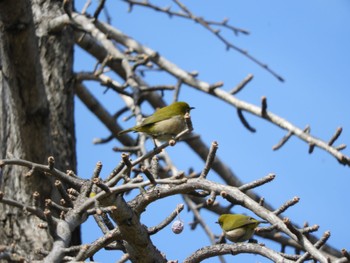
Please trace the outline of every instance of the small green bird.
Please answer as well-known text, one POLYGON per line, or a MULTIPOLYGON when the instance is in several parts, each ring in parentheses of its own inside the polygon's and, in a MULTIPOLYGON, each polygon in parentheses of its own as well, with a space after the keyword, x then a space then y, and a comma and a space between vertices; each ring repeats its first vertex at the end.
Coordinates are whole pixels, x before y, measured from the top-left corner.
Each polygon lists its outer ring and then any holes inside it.
POLYGON ((229 240, 233 242, 243 242, 250 239, 253 235, 256 227, 261 223, 263 223, 266 221, 259 221, 251 217, 245 215, 239 214, 223 214, 219 217, 218 222, 223 230, 225 237, 229 240))
POLYGON ((189 106, 186 102, 175 102, 170 105, 159 109, 152 115, 144 119, 140 124, 128 129, 122 131, 117 135, 121 135, 132 131, 135 132, 142 132, 147 134, 153 138, 153 140, 167 141, 173 138, 178 134, 187 128, 186 123, 184 118, 185 114, 191 112, 189 111, 195 108, 189 106))

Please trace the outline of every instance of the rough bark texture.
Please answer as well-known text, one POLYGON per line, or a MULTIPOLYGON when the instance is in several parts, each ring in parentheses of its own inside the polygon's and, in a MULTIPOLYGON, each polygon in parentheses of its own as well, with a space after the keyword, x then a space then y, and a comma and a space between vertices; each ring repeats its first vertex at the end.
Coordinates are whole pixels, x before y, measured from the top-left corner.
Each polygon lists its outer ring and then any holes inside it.
MULTIPOLYGON (((76 170, 74 121, 74 112, 72 76, 73 50, 73 42, 71 33, 67 29, 55 35, 51 35, 46 32, 45 27, 50 19, 62 13, 62 1, 16 0, 2 0, 0 4, 0 108, 0 138, 1 146, 0 158, 15 157, 41 163, 46 162, 48 156, 54 156, 56 167, 63 170, 76 170)), ((46 231, 36 227, 39 221, 36 217, 24 213, 18 209, 0 204, 0 244, 7 245, 15 243, 17 252, 21 252, 33 259, 39 257, 33 253, 39 249, 50 249, 51 241, 46 231)), ((41 206, 45 198, 58 198, 51 179, 42 174, 36 173, 29 177, 24 176, 28 171, 18 167, 5 167, 2 172, 1 189, 7 197, 32 206, 32 193, 37 190, 41 195, 41 206)))

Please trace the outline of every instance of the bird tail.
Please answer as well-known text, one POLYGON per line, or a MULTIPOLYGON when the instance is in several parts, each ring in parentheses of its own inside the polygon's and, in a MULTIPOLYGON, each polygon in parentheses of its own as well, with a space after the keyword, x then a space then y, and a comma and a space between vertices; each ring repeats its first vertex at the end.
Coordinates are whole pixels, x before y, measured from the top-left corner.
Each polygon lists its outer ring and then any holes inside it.
POLYGON ((127 133, 132 131, 132 130, 130 127, 129 129, 123 130, 118 133, 118 136, 120 136, 127 133))

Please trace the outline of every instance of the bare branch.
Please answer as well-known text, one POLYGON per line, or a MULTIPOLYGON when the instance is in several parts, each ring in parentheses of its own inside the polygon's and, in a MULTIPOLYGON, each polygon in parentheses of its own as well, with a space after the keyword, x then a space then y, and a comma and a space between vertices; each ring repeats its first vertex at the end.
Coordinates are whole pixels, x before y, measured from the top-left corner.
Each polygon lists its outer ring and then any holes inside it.
POLYGON ((141 170, 146 176, 150 181, 152 185, 156 185, 156 182, 153 175, 152 174, 146 167, 141 167, 141 170))
POLYGON ((95 12, 93 16, 96 20, 97 19, 100 13, 104 7, 105 3, 105 0, 99 0, 99 3, 97 9, 96 8, 95 12))
POLYGON ((235 45, 234 45, 221 35, 219 31, 215 30, 204 20, 200 17, 198 17, 194 15, 190 11, 190 10, 185 7, 179 0, 173 0, 181 9, 191 17, 191 19, 197 22, 216 36, 225 44, 227 49, 233 49, 242 54, 255 63, 266 70, 270 73, 280 81, 283 82, 284 80, 282 77, 275 72, 269 68, 267 64, 265 64, 248 53, 247 51, 240 48, 235 45))
POLYGON ((78 254, 75 259, 77 261, 81 261, 86 259, 92 256, 97 252, 105 247, 114 241, 122 238, 119 228, 114 228, 114 229, 110 231, 90 244, 87 249, 85 249, 78 254))
POLYGON ((72 176, 69 174, 64 173, 54 168, 50 169, 47 165, 43 165, 24 160, 20 159, 4 159, 0 160, 0 167, 2 167, 6 165, 18 165, 23 166, 29 168, 34 171, 34 170, 46 173, 46 174, 51 175, 69 184, 74 187, 79 188, 80 188, 82 184, 82 180, 72 176))
MULTIPOLYGON (((260 107, 248 103, 240 100, 223 90, 219 88, 212 90, 210 89, 211 85, 208 83, 198 80, 191 75, 164 58, 160 56, 153 56, 150 60, 166 71, 175 76, 184 83, 206 93, 216 97, 236 107, 240 115, 240 111, 247 111, 259 117, 263 117, 260 107)), ((303 131, 284 119, 270 112, 269 113, 268 118, 265 119, 281 128, 291 132, 305 142, 313 144, 318 147, 325 150, 334 156, 342 164, 350 166, 350 157, 343 154, 335 148, 330 146, 325 142, 303 131)), ((100 30, 107 33, 108 32, 111 37, 120 43, 140 53, 148 54, 150 55, 156 53, 156 52, 144 46, 112 27, 106 24, 98 23, 97 26, 100 30)), ((255 129, 250 129, 251 131, 255 131, 255 129)))
POLYGON ((290 207, 298 203, 300 199, 299 197, 294 197, 293 199, 288 201, 281 206, 281 207, 274 211, 274 214, 279 215, 285 211, 290 207))
POLYGON ((102 190, 106 192, 106 193, 110 193, 110 189, 109 186, 104 183, 103 182, 101 179, 102 178, 93 178, 92 181, 94 184, 102 190))
POLYGON ((102 162, 99 161, 99 163, 98 161, 95 167, 95 169, 92 176, 92 179, 100 177, 100 175, 102 168, 103 164, 102 166, 102 162))
POLYGON ((290 130, 288 133, 288 134, 283 137, 277 144, 272 147, 273 150, 277 150, 281 148, 289 139, 293 134, 290 130))
MULTIPOLYGON (((315 243, 315 247, 318 248, 319 248, 323 245, 324 245, 326 241, 327 241, 330 236, 330 232, 328 231, 326 232, 325 232, 321 239, 317 242, 315 243)), ((310 253, 308 252, 307 252, 299 258, 296 262, 296 263, 300 263, 305 261, 306 260, 310 257, 310 253)), ((327 262, 330 262, 330 260, 327 260, 327 262)))
POLYGON ((67 193, 65 188, 63 186, 61 182, 62 181, 56 180, 55 182, 55 186, 56 186, 63 199, 65 203, 68 207, 73 207, 73 204, 71 199, 67 193))
POLYGON ((149 234, 151 235, 155 234, 164 228, 172 222, 179 214, 184 209, 184 205, 183 204, 179 204, 173 212, 159 224, 157 226, 149 228, 148 231, 149 234))
MULTIPOLYGON (((244 125, 254 131, 243 117, 243 111, 249 112, 274 124, 289 132, 275 148, 279 148, 293 135, 297 136, 308 144, 310 153, 316 146, 327 151, 344 164, 350 165, 350 158, 340 153, 338 147, 331 147, 340 133, 336 135, 327 143, 311 135, 309 130, 302 130, 276 115, 267 111, 266 97, 262 97, 261 106, 256 106, 237 99, 229 93, 220 88, 224 83, 210 84, 197 79, 194 75, 183 70, 165 59, 156 52, 141 45, 132 39, 106 24, 97 21, 91 26, 92 21, 73 13, 78 24, 85 23, 82 27, 90 35, 93 48, 97 48, 95 44, 100 45, 100 49, 105 56, 97 55, 104 66, 114 63, 111 69, 118 73, 117 67, 121 68, 121 76, 126 81, 119 88, 131 87, 133 92, 129 97, 126 104, 132 109, 134 115, 139 119, 141 115, 140 104, 144 99, 148 101, 159 97, 152 92, 154 87, 150 87, 138 79, 137 68, 149 62, 175 77, 179 86, 174 93, 177 98, 180 85, 185 84, 221 99, 237 108, 240 119, 244 125), (113 39, 130 52, 121 53, 115 46, 113 39), (131 52, 136 52, 145 59, 138 60, 137 56, 133 57, 131 52), (114 58, 111 61, 105 58, 110 55, 114 58)), ((124 156, 123 167, 113 177, 113 183, 110 181, 106 183, 108 187, 86 202, 80 211, 85 211, 93 206, 94 202, 108 197, 113 193, 122 195, 129 190, 136 189, 140 192, 139 197, 130 202, 141 199, 142 205, 135 206, 138 215, 144 211, 140 208, 160 198, 175 194, 190 194, 194 192, 206 197, 210 194, 209 199, 195 208, 203 207, 213 204, 217 195, 221 192, 223 197, 233 204, 239 204, 253 211, 261 217, 272 223, 271 229, 284 232, 293 241, 295 246, 300 245, 302 249, 307 251, 315 259, 325 263, 326 257, 308 239, 309 231, 313 231, 317 228, 295 229, 289 221, 283 222, 276 216, 300 200, 294 199, 273 212, 268 211, 274 209, 266 209, 257 203, 251 203, 251 199, 242 192, 265 183, 273 178, 267 178, 237 188, 226 188, 221 186, 220 191, 208 181, 204 179, 210 168, 222 172, 220 174, 231 185, 240 185, 239 181, 235 179, 232 172, 218 159, 214 160, 214 155, 206 154, 204 159, 208 161, 199 178, 192 179, 184 178, 176 178, 176 168, 172 169, 173 174, 170 179, 157 179, 156 173, 146 170, 145 174, 149 181, 144 182, 140 176, 132 180, 128 177, 131 171, 140 172, 141 163, 147 168, 151 158, 170 145, 174 145, 176 141, 168 142, 147 153, 144 146, 144 141, 139 141, 136 147, 138 158, 133 161, 129 160, 129 156, 124 156), (171 189, 157 185, 157 193, 151 193, 147 187, 152 184, 171 184, 171 189), (127 177, 124 185, 116 185, 123 176, 127 177), (206 183, 211 186, 206 187, 206 183)), ((181 2, 176 1, 185 14, 204 26, 206 21, 193 15, 181 2)), ((186 142, 192 146, 193 141, 199 143, 203 149, 201 154, 210 152, 200 140, 190 140, 186 142)), ((187 133, 192 130, 192 124, 188 123, 189 129, 183 132, 187 133)), ((220 32, 214 29, 213 33, 220 36, 220 32)), ((257 200, 262 200, 254 194, 250 194, 257 200)), ((158 101, 159 105, 164 103, 163 99, 158 101)), ((127 97, 119 91, 122 98, 127 97)), ((136 145, 131 139, 130 145, 136 145)), ((244 85, 250 81, 245 81, 244 85)), ((155 105, 154 100, 151 105, 155 105)))
POLYGON ((275 179, 275 174, 270 174, 265 177, 261 179, 257 180, 247 184, 245 184, 239 187, 239 189, 243 192, 247 191, 254 188, 258 187, 269 182, 270 182, 275 179))
POLYGON ((218 255, 235 255, 243 253, 251 253, 258 254, 267 258, 268 258, 274 262, 281 262, 288 263, 295 262, 285 258, 278 253, 264 246, 258 244, 244 243, 237 243, 235 244, 221 244, 204 247, 200 249, 195 252, 189 257, 184 260, 184 263, 197 263, 209 258, 214 257, 218 255))
POLYGON ((256 131, 256 129, 249 125, 249 124, 245 118, 243 114, 243 111, 241 109, 237 108, 237 112, 238 116, 244 127, 250 131, 251 132, 255 133, 256 131))
POLYGON ((243 79, 241 83, 238 84, 235 88, 228 92, 232 95, 235 95, 243 89, 253 78, 253 74, 248 74, 246 78, 243 79))
POLYGON ((215 159, 216 152, 218 148, 218 144, 215 140, 214 142, 212 142, 211 146, 206 162, 204 169, 203 168, 201 175, 200 173, 200 178, 206 178, 207 174, 208 174, 211 167, 215 159))
POLYGON ((261 116, 265 118, 267 117, 267 99, 264 95, 261 99, 261 116))
POLYGON ((0 192, 0 202, 2 203, 16 207, 25 211, 27 211, 35 215, 39 218, 43 220, 45 220, 45 216, 43 212, 40 208, 27 206, 15 200, 6 198, 4 197, 4 193, 2 192, 0 192))
MULTIPOLYGON (((166 14, 170 17, 176 16, 179 17, 193 20, 193 17, 188 14, 188 13, 172 11, 170 7, 163 7, 163 8, 156 5, 154 5, 148 1, 125 0, 122 1, 126 2, 130 5, 137 5, 145 7, 150 8, 156 11, 165 13, 166 14)), ((247 30, 236 27, 233 26, 228 24, 228 19, 224 19, 222 22, 212 21, 205 20, 208 25, 215 25, 230 29, 231 30, 237 35, 240 33, 245 34, 250 34, 247 30)))
POLYGON ((338 139, 342 132, 342 128, 340 127, 338 128, 337 128, 336 132, 332 137, 328 143, 329 146, 332 146, 337 139, 338 139))

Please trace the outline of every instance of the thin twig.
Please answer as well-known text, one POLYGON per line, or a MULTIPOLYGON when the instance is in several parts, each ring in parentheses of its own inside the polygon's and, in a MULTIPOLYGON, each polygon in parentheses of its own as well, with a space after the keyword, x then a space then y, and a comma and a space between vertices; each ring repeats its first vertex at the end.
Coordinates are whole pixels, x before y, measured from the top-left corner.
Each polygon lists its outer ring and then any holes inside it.
POLYGON ((294 198, 286 202, 279 208, 272 212, 276 215, 279 215, 285 211, 290 207, 296 204, 300 201, 300 198, 298 197, 294 197, 294 198))
POLYGON ((9 198, 5 198, 3 192, 0 192, 0 202, 11 206, 16 207, 25 211, 27 211, 35 215, 39 218, 43 220, 45 220, 45 216, 43 212, 40 208, 35 207, 27 206, 15 200, 9 198))
POLYGON ((304 234, 313 232, 318 231, 319 227, 319 225, 312 225, 314 226, 305 227, 299 230, 304 234))
POLYGON ((207 174, 208 174, 215 159, 216 152, 218 148, 218 144, 215 140, 214 142, 212 142, 209 152, 206 162, 201 174, 200 173, 200 178, 206 178, 207 174))
POLYGON ((152 185, 156 185, 156 182, 154 177, 150 171, 145 167, 141 167, 141 172, 143 172, 149 180, 150 181, 152 185))
MULTIPOLYGON (((319 248, 326 243, 326 242, 329 238, 330 236, 330 232, 328 231, 326 231, 319 241, 318 241, 313 245, 317 248, 319 248)), ((296 262, 297 263, 301 263, 310 258, 310 254, 309 252, 305 252, 296 262)))
POLYGON ((101 169, 102 171, 102 166, 103 166, 101 161, 98 161, 96 165, 91 179, 97 178, 100 177, 101 169))
POLYGON ((63 199, 65 204, 69 207, 73 207, 73 203, 67 192, 67 191, 63 186, 61 181, 60 180, 56 180, 54 186, 55 184, 55 186, 58 190, 61 195, 61 196, 63 199))
POLYGON ((80 188, 83 182, 83 180, 76 177, 71 176, 56 169, 55 168, 51 169, 46 165, 44 165, 24 160, 20 159, 4 159, 0 160, 0 167, 2 167, 6 165, 16 165, 23 166, 29 168, 34 171, 39 171, 53 176, 69 184, 74 187, 79 188, 80 188))
POLYGON ((234 95, 241 91, 253 78, 253 74, 248 74, 235 88, 228 92, 232 95, 234 95))
POLYGON ((148 227, 148 232, 150 235, 154 235, 155 234, 171 223, 179 214, 184 208, 184 204, 179 204, 173 212, 159 224, 156 226, 149 228, 148 227))
POLYGON ((99 0, 99 3, 97 8, 94 13, 93 17, 96 19, 97 19, 100 13, 103 9, 105 4, 105 0, 99 0))
POLYGON ((256 129, 249 125, 249 124, 245 118, 243 114, 243 111, 241 109, 237 108, 237 112, 238 116, 244 127, 250 131, 251 132, 255 133, 256 131, 256 129))
POLYGON ((173 0, 181 9, 191 17, 191 19, 197 22, 205 28, 216 36, 225 44, 227 49, 233 49, 242 54, 249 59, 258 65, 266 70, 274 76, 280 81, 283 82, 284 80, 283 78, 271 69, 270 69, 268 65, 262 62, 251 55, 245 50, 242 49, 228 41, 227 39, 220 34, 220 31, 213 29, 203 18, 195 16, 187 7, 178 0, 173 0))
POLYGON ((277 150, 281 148, 289 139, 293 134, 290 130, 277 144, 272 147, 273 150, 277 150))
MULTIPOLYGON (((137 5, 145 7, 150 8, 156 11, 165 13, 166 14, 170 17, 174 16, 193 20, 192 17, 187 14, 188 13, 174 11, 169 7, 160 7, 156 5, 154 5, 148 1, 125 0, 124 0, 122 0, 132 6, 133 5, 137 5)), ((231 30, 237 35, 240 33, 247 35, 250 34, 248 30, 232 26, 232 25, 228 24, 228 19, 226 18, 221 22, 205 20, 208 25, 214 25, 226 28, 231 30)))
POLYGON ((239 189, 243 192, 244 192, 257 187, 267 183, 270 182, 275 179, 276 175, 274 174, 268 174, 267 176, 258 180, 254 181, 250 183, 245 184, 239 187, 239 189))
POLYGON ((93 178, 92 181, 94 184, 102 190, 108 193, 110 193, 110 189, 109 186, 102 181, 101 178, 97 177, 99 178, 93 178))
POLYGON ((329 146, 332 146, 337 139, 338 139, 342 132, 342 127, 341 127, 337 128, 337 129, 335 133, 332 137, 328 143, 329 146))
POLYGON ((264 95, 261 99, 261 116, 263 117, 267 117, 267 99, 264 95))
POLYGON ((210 196, 206 201, 206 205, 208 206, 212 206, 214 203, 216 199, 217 194, 216 193, 215 191, 211 191, 210 196))
POLYGON ((177 12, 173 11, 169 8, 162 8, 158 6, 152 4, 148 1, 122 0, 129 4, 130 12, 132 5, 139 5, 145 7, 152 8, 153 10, 163 12, 169 15, 170 17, 175 16, 190 19, 198 23, 210 32, 215 36, 225 45, 227 50, 232 49, 240 53, 246 57, 254 63, 266 70, 270 73, 280 81, 284 81, 283 77, 278 74, 274 71, 266 64, 259 60, 253 56, 247 51, 233 44, 225 37, 221 34, 220 30, 213 28, 212 25, 219 26, 230 29, 236 34, 241 33, 246 34, 250 33, 246 30, 243 30, 239 28, 228 25, 227 20, 228 19, 224 19, 223 22, 216 22, 210 21, 198 16, 194 15, 184 4, 177 0, 173 0, 180 8, 184 12, 177 12))

